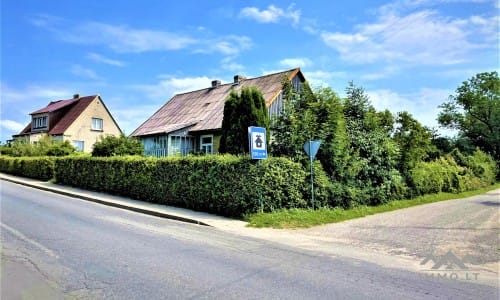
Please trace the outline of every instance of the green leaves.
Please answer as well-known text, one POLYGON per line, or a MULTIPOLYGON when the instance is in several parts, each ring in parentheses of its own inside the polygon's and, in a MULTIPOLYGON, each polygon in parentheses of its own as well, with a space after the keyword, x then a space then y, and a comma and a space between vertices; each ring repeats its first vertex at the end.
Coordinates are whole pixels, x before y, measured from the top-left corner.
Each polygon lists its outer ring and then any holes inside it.
POLYGON ((105 137, 101 136, 100 140, 94 144, 92 156, 99 157, 119 156, 130 155, 142 155, 144 151, 143 146, 139 139, 133 138, 129 138, 122 134, 120 137, 109 135, 105 137))
POLYGON ((220 153, 238 154, 249 153, 249 147, 247 135, 249 126, 255 126, 269 128, 269 119, 267 109, 265 105, 265 101, 261 92, 256 87, 243 87, 239 93, 233 89, 225 103, 224 110, 224 116, 222 124, 222 133, 219 150, 220 153))

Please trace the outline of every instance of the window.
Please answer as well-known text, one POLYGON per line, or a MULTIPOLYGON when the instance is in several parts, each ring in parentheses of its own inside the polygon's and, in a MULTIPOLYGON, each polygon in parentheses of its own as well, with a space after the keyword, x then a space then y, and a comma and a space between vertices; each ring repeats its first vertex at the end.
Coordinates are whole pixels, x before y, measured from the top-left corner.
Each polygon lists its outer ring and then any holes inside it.
POLYGON ((204 135, 200 137, 200 151, 206 154, 212 154, 213 152, 213 135, 204 135))
POLYGON ((47 116, 42 116, 44 117, 34 117, 33 120, 33 127, 34 129, 38 129, 47 128, 48 119, 47 116))
POLYGON ((103 131, 103 120, 98 118, 92 118, 92 130, 101 131, 103 131))
POLYGON ((72 146, 78 151, 83 151, 84 149, 84 141, 74 140, 72 142, 72 146))
POLYGON ((170 143, 169 155, 186 155, 190 153, 192 151, 194 142, 193 137, 189 136, 179 136, 173 135, 169 137, 171 138, 170 143))

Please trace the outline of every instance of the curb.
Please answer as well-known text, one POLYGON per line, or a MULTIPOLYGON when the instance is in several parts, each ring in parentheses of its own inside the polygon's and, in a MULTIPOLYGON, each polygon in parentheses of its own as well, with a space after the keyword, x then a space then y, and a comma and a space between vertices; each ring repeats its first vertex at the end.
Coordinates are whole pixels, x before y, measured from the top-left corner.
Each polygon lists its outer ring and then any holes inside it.
POLYGON ((1 176, 0 179, 6 181, 49 192, 51 192, 63 195, 108 206, 131 211, 153 216, 184 222, 199 225, 207 226, 212 227, 212 226, 208 224, 195 219, 180 216, 141 208, 108 201, 103 200, 98 198, 70 192, 60 190, 60 189, 41 186, 36 184, 32 184, 21 180, 17 180, 1 176))

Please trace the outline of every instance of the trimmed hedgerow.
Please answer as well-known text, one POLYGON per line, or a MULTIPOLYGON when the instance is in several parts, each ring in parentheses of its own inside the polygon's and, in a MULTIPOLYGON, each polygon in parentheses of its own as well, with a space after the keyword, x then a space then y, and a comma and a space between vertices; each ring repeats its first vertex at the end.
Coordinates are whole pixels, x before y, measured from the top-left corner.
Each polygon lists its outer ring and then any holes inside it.
POLYGON ((52 179, 54 175, 55 158, 51 157, 16 157, 0 156, 0 171, 8 174, 42 180, 46 181, 52 179))
MULTIPOLYGON (((284 158, 271 158, 259 163, 245 157, 225 155, 223 156, 189 157, 179 157, 158 159, 137 157, 116 157, 106 158, 84 157, 67 157, 56 160, 56 181, 59 183, 97 191, 126 196, 136 199, 156 203, 178 206, 239 218, 245 214, 258 211, 262 205, 265 212, 283 208, 307 207, 307 174, 301 165, 284 158)), ((321 192, 318 203, 326 202, 327 193, 321 192)))

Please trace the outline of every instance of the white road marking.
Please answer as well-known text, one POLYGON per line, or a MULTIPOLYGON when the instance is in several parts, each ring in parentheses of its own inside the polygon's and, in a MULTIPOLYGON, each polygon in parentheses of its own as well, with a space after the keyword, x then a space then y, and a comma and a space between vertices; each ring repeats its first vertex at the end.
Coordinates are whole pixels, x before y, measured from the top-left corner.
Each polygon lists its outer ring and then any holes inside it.
POLYGON ((51 250, 47 248, 35 241, 27 237, 22 233, 15 229, 3 223, 0 223, 0 225, 3 229, 8 231, 15 236, 20 239, 32 245, 48 255, 52 257, 58 258, 58 256, 51 250))

